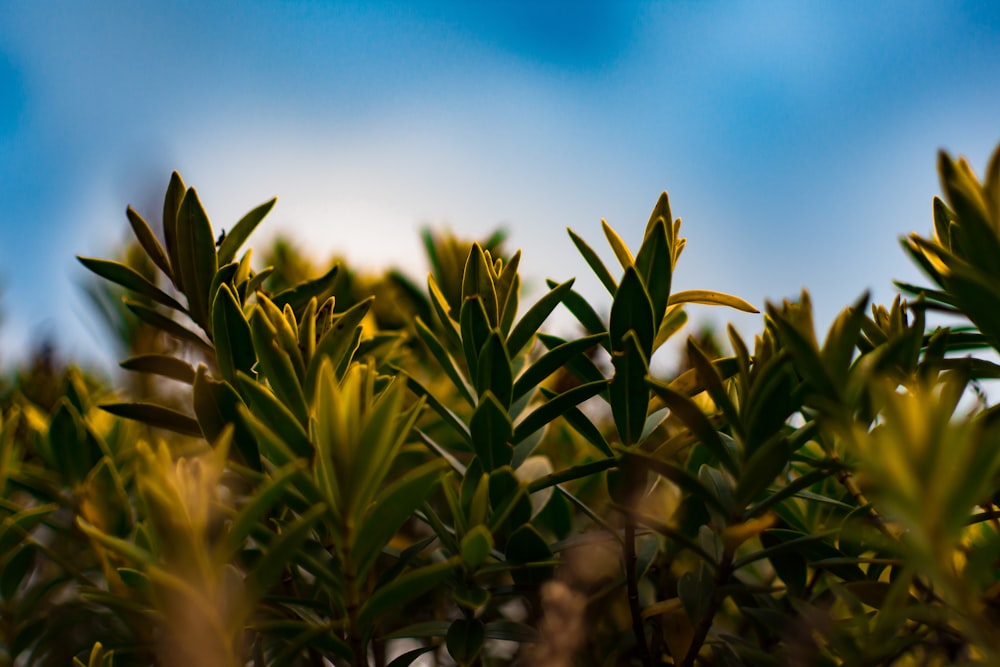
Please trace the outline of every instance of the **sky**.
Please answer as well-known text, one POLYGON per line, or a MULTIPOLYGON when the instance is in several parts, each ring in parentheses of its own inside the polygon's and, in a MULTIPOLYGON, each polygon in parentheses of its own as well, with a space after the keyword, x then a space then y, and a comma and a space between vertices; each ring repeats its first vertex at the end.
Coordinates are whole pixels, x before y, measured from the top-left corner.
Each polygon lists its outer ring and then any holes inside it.
MULTIPOLYGON (((172 169, 196 188, 216 228, 230 228, 247 210, 276 195, 279 201, 251 246, 282 232, 320 261, 337 254, 371 271, 397 265, 422 283, 427 270, 416 232, 426 224, 478 238, 500 226, 509 230, 510 248, 522 248, 527 301, 540 296, 545 280, 576 277, 579 290, 606 310, 609 299, 565 233, 571 227, 614 262, 601 233, 603 217, 636 249, 659 192, 668 191, 688 242, 673 289, 712 289, 739 295, 760 307, 809 289, 821 328, 868 288, 882 304, 893 300, 892 279, 921 282, 897 241, 911 231, 930 233, 938 149, 967 156, 979 174, 1000 139, 1000 3, 925 1, 666 2, 589 1, 475 2, 86 2, 0 0, 0 365, 13 364, 41 340, 52 337, 66 356, 110 364, 79 287, 86 274, 73 255, 109 256, 128 234, 127 203, 155 223, 172 169)), ((761 330, 761 317, 692 306, 695 322, 735 323, 747 338, 761 330)))

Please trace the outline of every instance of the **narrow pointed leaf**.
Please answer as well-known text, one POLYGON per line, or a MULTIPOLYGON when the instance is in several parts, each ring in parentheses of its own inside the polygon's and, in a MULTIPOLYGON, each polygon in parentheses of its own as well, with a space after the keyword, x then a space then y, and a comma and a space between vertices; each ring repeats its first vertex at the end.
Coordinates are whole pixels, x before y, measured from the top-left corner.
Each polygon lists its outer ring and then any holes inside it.
POLYGON ((677 392, 668 385, 652 378, 647 378, 648 382, 653 391, 664 403, 688 428, 701 444, 705 446, 710 453, 717 458, 730 473, 738 475, 738 467, 736 463, 709 419, 691 399, 677 392))
POLYGON ((193 320, 206 330, 210 327, 209 312, 210 300, 213 295, 209 294, 210 287, 218 269, 218 261, 212 227, 194 188, 189 188, 182 201, 177 217, 177 230, 178 252, 180 264, 179 271, 182 275, 185 295, 187 296, 190 314, 193 320))
POLYGON ((167 429, 184 435, 201 438, 202 433, 197 421, 190 416, 167 407, 147 402, 135 402, 133 403, 111 403, 98 406, 107 412, 128 419, 139 421, 154 427, 167 429))
POLYGON ((314 279, 303 282, 280 292, 272 297, 272 301, 279 308, 284 308, 285 304, 290 305, 295 314, 300 312, 312 298, 323 299, 333 287, 339 270, 339 265, 335 264, 324 274, 314 279))
POLYGON ((213 346, 196 333, 185 327, 154 309, 144 304, 125 299, 125 306, 141 320, 159 329, 181 341, 193 344, 204 350, 214 352, 213 346))
POLYGON ((362 322, 374 302, 374 297, 368 297, 339 314, 334 316, 331 328, 324 333, 318 344, 306 374, 304 385, 310 401, 315 394, 316 377, 323 359, 328 358, 336 370, 347 365, 357 349, 358 333, 362 322))
POLYGON ((566 295, 570 292, 575 279, 571 279, 556 286, 534 304, 517 323, 514 327, 507 341, 507 348, 512 358, 517 356, 529 342, 555 308, 562 302, 566 295))
POLYGON ((463 399, 471 406, 475 406, 475 400, 466 381, 462 376, 457 364, 448 353, 444 346, 426 324, 418 316, 414 322, 416 332, 438 363, 441 368, 450 379, 463 399))
POLYGON ((625 243, 613 228, 604 220, 602 220, 602 227, 606 237, 620 264, 622 269, 626 270, 634 266, 634 259, 630 251, 625 243))
POLYGON ((188 384, 192 384, 195 377, 195 370, 189 363, 177 358, 161 354, 143 354, 131 357, 121 362, 120 367, 127 370, 153 374, 172 379, 188 384))
POLYGON ((312 459, 313 447, 303 425, 285 404, 280 401, 274 393, 243 373, 238 373, 237 382, 240 393, 255 417, 259 419, 278 435, 292 450, 296 456, 312 459))
POLYGON ((223 284, 218 291, 212 309, 212 329, 219 369, 223 378, 235 385, 237 370, 250 375, 257 360, 249 323, 235 296, 227 284, 223 284))
POLYGON ((672 280, 673 262, 672 249, 670 245, 670 220, 660 219, 647 228, 645 237, 636 257, 635 265, 649 292, 654 314, 654 321, 661 322, 668 307, 672 280))
POLYGON ((218 250, 219 264, 225 264, 231 262, 247 239, 276 203, 277 198, 272 199, 254 208, 241 218, 225 237, 218 250))
POLYGON ((489 472, 496 468, 510 464, 513 453, 510 443, 513 433, 513 428, 509 415, 491 392, 486 392, 482 397, 470 420, 471 442, 484 470, 489 472))
POLYGON ((478 354, 490 333, 491 329, 486 311, 483 305, 482 299, 478 296, 473 296, 464 300, 461 308, 460 315, 462 346, 470 376, 476 378, 478 371, 478 354))
POLYGON ((649 390, 645 380, 648 374, 648 363, 641 350, 635 332, 630 330, 625 335, 622 341, 622 349, 611 354, 614 373, 608 388, 609 399, 615 424, 622 442, 627 446, 637 443, 643 431, 649 404, 649 390))
POLYGON ((592 335, 555 345, 528 367, 515 381, 513 389, 513 396, 515 400, 534 388, 552 374, 563 367, 572 359, 592 348, 600 343, 604 335, 592 335))
POLYGON ((168 257, 148 224, 130 205, 126 211, 127 217, 137 239, 147 255, 153 262, 167 277, 172 279, 173 274, 168 257))
MULTIPOLYGON (((564 296, 563 303, 589 334, 596 334, 607 333, 607 328, 601 318, 586 299, 575 291, 571 290, 564 296)), ((548 287, 553 288, 559 284, 550 279, 546 279, 546 283, 548 287)), ((603 345, 608 348, 608 342, 603 343, 603 345)))
POLYGON ((580 385, 558 395, 542 404, 518 423, 515 427, 512 442, 515 444, 519 443, 542 427, 556 419, 569 409, 598 394, 607 387, 607 380, 602 380, 580 385))
POLYGON ((177 235, 177 223, 180 206, 186 190, 184 183, 178 172, 174 171, 171 176, 164 200, 162 219, 165 246, 172 270, 171 277, 175 286, 179 291, 184 292, 184 287, 180 269, 179 246, 177 235))
POLYGON ((459 560, 456 558, 434 563, 409 571, 376 591, 364 604, 358 617, 358 626, 365 634, 369 633, 379 619, 394 611, 402 610, 406 604, 439 585, 449 576, 454 568, 459 565, 459 560))
POLYGON ((744 312, 753 313, 759 313, 759 310, 749 303, 738 297, 714 291, 706 290, 687 290, 670 295, 669 302, 670 305, 685 303, 694 303, 710 305, 724 305, 744 312))
POLYGON ((491 393, 505 410, 509 410, 512 400, 513 372, 510 359, 507 355, 506 347, 498 331, 492 331, 488 337, 479 354, 476 382, 477 393, 481 396, 487 391, 491 393))
POLYGON ((166 306, 182 312, 188 312, 180 303, 157 287, 147 279, 133 269, 121 263, 107 260, 77 256, 80 263, 97 275, 123 287, 135 293, 149 298, 166 306))
POLYGON ((275 537, 268 546, 264 554, 253 566, 246 576, 246 587, 252 597, 258 600, 270 586, 292 562, 294 556, 308 536, 314 524, 327 510, 326 505, 320 504, 313 507, 290 525, 285 527, 281 534, 275 537))
POLYGON ((617 284, 613 276, 593 248, 588 244, 571 229, 566 228, 574 244, 585 260, 613 298, 617 290, 617 284))

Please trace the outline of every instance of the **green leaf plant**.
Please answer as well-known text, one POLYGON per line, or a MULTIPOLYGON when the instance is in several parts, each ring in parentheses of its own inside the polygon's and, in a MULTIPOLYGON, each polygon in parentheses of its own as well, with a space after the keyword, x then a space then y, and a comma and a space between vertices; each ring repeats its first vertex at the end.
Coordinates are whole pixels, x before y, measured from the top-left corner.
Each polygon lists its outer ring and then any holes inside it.
POLYGON ((980 180, 965 160, 939 157, 943 197, 932 202, 932 235, 909 234, 901 243, 932 285, 897 284, 903 294, 884 306, 862 294, 818 336, 809 294, 765 305, 761 331, 748 340, 733 327, 687 339, 678 371, 653 362, 686 324, 689 308, 710 305, 757 312, 747 301, 713 289, 673 290, 684 239, 665 192, 655 205, 636 251, 605 221, 607 256, 570 229, 570 241, 607 293, 607 302, 587 302, 571 280, 550 280, 532 302, 522 298, 521 252, 506 253, 502 232, 478 241, 427 231, 422 236, 430 270, 425 287, 395 270, 371 277, 335 260, 318 265, 280 239, 262 253, 270 265, 257 269, 245 244, 276 202, 264 202, 218 236, 196 191, 172 174, 156 230, 132 207, 125 214, 135 239, 117 259, 79 258, 98 281, 85 286, 123 354, 128 378, 113 387, 69 365, 54 372, 51 360, 18 371, 0 397, 0 664, 73 665, 463 665, 985 665, 1000 662, 1000 420, 983 383, 1000 377, 1000 234, 1000 149, 980 180), (556 309, 567 309, 578 332, 554 336, 545 326, 556 309))

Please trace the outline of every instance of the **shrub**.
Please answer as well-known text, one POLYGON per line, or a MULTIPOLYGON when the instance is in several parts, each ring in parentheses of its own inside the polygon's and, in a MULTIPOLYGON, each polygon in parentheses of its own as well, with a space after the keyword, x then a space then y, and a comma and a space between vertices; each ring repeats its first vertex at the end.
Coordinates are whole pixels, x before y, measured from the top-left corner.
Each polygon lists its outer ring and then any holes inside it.
POLYGON ((981 353, 1000 350, 1000 149, 981 183, 964 160, 939 157, 944 199, 933 200, 933 236, 909 235, 902 245, 934 284, 898 286, 913 300, 869 307, 867 295, 842 311, 820 343, 808 298, 767 305, 763 331, 749 344, 730 326, 727 357, 716 339, 688 340, 682 369, 670 377, 650 372, 650 359, 686 323, 685 305, 700 302, 755 312, 743 299, 711 290, 672 291, 671 280, 685 244, 665 193, 659 198, 635 254, 606 222, 602 230, 619 266, 609 268, 583 237, 570 230, 572 242, 611 297, 605 318, 564 279, 531 304, 520 303, 520 253, 506 254, 502 234, 478 244, 428 232, 423 237, 431 268, 425 291, 398 272, 368 278, 338 264, 318 271, 287 243, 275 244, 271 266, 257 270, 243 245, 274 204, 269 200, 217 238, 195 190, 174 173, 166 193, 159 237, 135 210, 127 209, 136 242, 121 261, 79 258, 108 284, 89 289, 128 357, 120 365, 143 379, 122 392, 107 388, 75 369, 20 377, 4 400, 0 441, 0 639, 4 664, 175 665, 409 665, 420 659, 463 665, 811 665, 992 664, 1000 658, 996 627, 1000 594, 1000 425, 978 382, 1000 374, 981 353), (581 333, 564 339, 542 331, 548 316, 561 305, 577 319, 581 333), (928 326, 928 310, 957 316, 958 326, 928 326))

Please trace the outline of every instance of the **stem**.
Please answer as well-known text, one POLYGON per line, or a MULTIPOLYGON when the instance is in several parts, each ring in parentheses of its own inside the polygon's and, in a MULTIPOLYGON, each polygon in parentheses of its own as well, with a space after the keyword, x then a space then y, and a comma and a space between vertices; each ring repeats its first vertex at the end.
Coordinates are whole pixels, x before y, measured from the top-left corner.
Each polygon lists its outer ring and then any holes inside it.
POLYGON ((713 588, 708 607, 696 626, 693 638, 688 651, 681 663, 679 663, 680 667, 693 667, 710 630, 715 616, 726 594, 723 587, 727 584, 732 572, 732 555, 727 549, 718 565, 713 583, 713 588))
POLYGON ((625 513, 624 555, 627 584, 627 594, 633 628, 638 652, 644 667, 653 667, 654 664, 646 641, 638 595, 638 584, 636 574, 636 563, 635 538, 636 526, 634 516, 630 511, 625 513))

